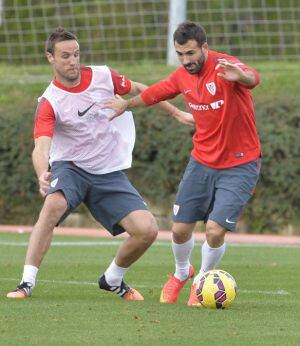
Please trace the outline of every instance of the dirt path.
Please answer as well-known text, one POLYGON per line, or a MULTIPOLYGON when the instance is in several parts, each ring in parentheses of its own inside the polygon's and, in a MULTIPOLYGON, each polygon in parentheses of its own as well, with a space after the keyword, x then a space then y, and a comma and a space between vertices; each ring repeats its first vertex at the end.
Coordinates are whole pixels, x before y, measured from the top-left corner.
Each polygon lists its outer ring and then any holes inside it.
MULTIPOLYGON (((242 234, 229 233, 227 236, 227 243, 250 244, 273 245, 279 246, 284 245, 289 245, 300 246, 300 236, 292 236, 270 235, 242 234)), ((87 228, 77 228, 63 227, 59 227, 54 229, 54 235, 86 236, 89 237, 106 237, 111 238, 111 236, 105 229, 87 228)), ((18 225, 0 225, 0 233, 30 233, 32 229, 32 226, 18 225)), ((158 236, 157 240, 171 240, 171 231, 161 230, 158 236)), ((195 232, 195 239, 199 241, 204 241, 204 233, 195 232)), ((127 234, 123 234, 116 237, 117 238, 126 238, 127 234)))

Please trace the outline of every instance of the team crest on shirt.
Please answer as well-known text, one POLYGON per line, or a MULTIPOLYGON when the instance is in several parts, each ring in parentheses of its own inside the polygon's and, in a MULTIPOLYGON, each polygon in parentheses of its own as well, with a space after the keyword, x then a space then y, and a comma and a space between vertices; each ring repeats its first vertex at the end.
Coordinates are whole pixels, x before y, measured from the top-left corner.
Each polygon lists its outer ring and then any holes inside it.
POLYGON ((211 83, 206 83, 206 87, 209 92, 211 95, 215 95, 216 93, 216 86, 214 82, 209 82, 211 83))

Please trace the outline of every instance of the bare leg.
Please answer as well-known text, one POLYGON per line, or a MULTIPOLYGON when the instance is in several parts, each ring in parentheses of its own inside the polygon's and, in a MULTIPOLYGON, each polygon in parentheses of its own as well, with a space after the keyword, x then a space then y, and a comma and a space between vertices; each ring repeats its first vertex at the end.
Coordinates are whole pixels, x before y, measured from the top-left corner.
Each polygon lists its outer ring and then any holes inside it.
POLYGON ((205 272, 210 270, 215 269, 220 262, 223 257, 225 252, 226 246, 224 242, 225 236, 227 230, 222 226, 212 220, 208 220, 206 227, 206 242, 203 243, 201 253, 202 251, 202 261, 200 270, 198 275, 194 279, 195 283, 205 272))
POLYGON ((39 268, 43 258, 50 246, 53 234, 53 230, 56 225, 60 219, 67 209, 67 203, 65 198, 62 192, 59 191, 54 193, 47 196, 44 203, 43 207, 40 213, 39 218, 32 231, 29 242, 25 261, 25 265, 31 265, 39 268))
POLYGON ((172 232, 173 241, 178 244, 182 244, 186 242, 191 239, 193 230, 194 230, 195 224, 195 223, 190 224, 182 223, 178 223, 174 222, 172 229, 173 234, 172 232))
POLYGON ((206 225, 206 238, 207 242, 210 247, 215 248, 222 246, 224 243, 225 235, 227 231, 226 228, 225 228, 214 221, 210 220, 209 219, 206 225))
POLYGON ((138 210, 130 213, 120 221, 120 225, 125 229, 129 236, 118 249, 116 256, 104 274, 99 280, 99 288, 105 290, 114 292, 125 300, 144 300, 143 296, 137 291, 131 288, 124 283, 123 278, 129 268, 135 261, 139 259, 155 240, 158 232, 158 228, 154 218, 150 212, 143 210, 138 210))
POLYGON ((127 268, 143 255, 144 253, 156 239, 158 231, 158 227, 154 218, 151 213, 145 210, 138 210, 130 213, 124 218, 120 221, 120 225, 124 228, 129 235, 129 238, 125 240, 118 250, 115 258, 115 262, 119 267, 127 268))
POLYGON ((48 195, 45 200, 43 207, 40 213, 39 218, 33 229, 29 242, 27 251, 22 279, 20 284, 17 289, 7 294, 7 298, 19 299, 23 299, 31 295, 32 290, 35 285, 36 278, 40 264, 50 245, 53 233, 53 229, 67 209, 67 203, 64 196, 61 192, 55 192, 55 193, 48 195))

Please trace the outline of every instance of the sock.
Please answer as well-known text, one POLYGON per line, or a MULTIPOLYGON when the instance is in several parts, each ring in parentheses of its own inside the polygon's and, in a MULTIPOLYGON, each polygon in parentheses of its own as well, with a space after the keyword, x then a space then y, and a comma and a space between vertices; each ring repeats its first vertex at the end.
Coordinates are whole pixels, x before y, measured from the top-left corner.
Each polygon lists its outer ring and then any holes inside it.
POLYGON ((205 272, 210 270, 215 269, 220 262, 225 252, 226 247, 226 243, 217 248, 212 248, 208 245, 207 241, 205 241, 202 246, 202 263, 201 268, 198 275, 195 276, 193 283, 195 283, 205 272))
POLYGON ((21 283, 24 282, 28 282, 32 284, 34 288, 35 285, 36 279, 36 278, 39 268, 36 267, 31 265, 24 265, 23 275, 22 278, 21 283))
POLYGON ((115 262, 115 258, 111 263, 110 265, 105 272, 105 278, 107 283, 111 286, 120 286, 123 279, 124 274, 125 275, 129 268, 125 268, 118 266, 115 262))
POLYGON ((172 248, 175 260, 176 270, 174 276, 181 281, 183 281, 187 279, 189 273, 190 263, 190 258, 192 251, 194 247, 194 238, 192 235, 191 239, 186 242, 182 244, 179 244, 175 243, 172 239, 172 248))

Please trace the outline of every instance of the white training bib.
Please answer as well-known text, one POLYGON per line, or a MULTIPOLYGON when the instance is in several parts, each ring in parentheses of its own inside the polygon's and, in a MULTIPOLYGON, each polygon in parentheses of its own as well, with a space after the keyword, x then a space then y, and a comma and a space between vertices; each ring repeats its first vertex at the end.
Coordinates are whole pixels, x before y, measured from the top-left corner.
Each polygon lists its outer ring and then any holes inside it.
POLYGON ((82 92, 74 93, 61 89, 52 82, 45 91, 42 97, 46 98, 50 103, 54 111, 56 119, 50 154, 50 164, 55 161, 72 161, 77 166, 92 174, 104 174, 125 169, 131 167, 132 159, 132 152, 135 141, 135 127, 132 114, 131 112, 127 112, 111 121, 108 121, 108 117, 113 113, 110 109, 99 109, 107 99, 114 96, 114 87, 110 71, 107 66, 92 66, 93 77, 91 83, 87 89, 82 92))

